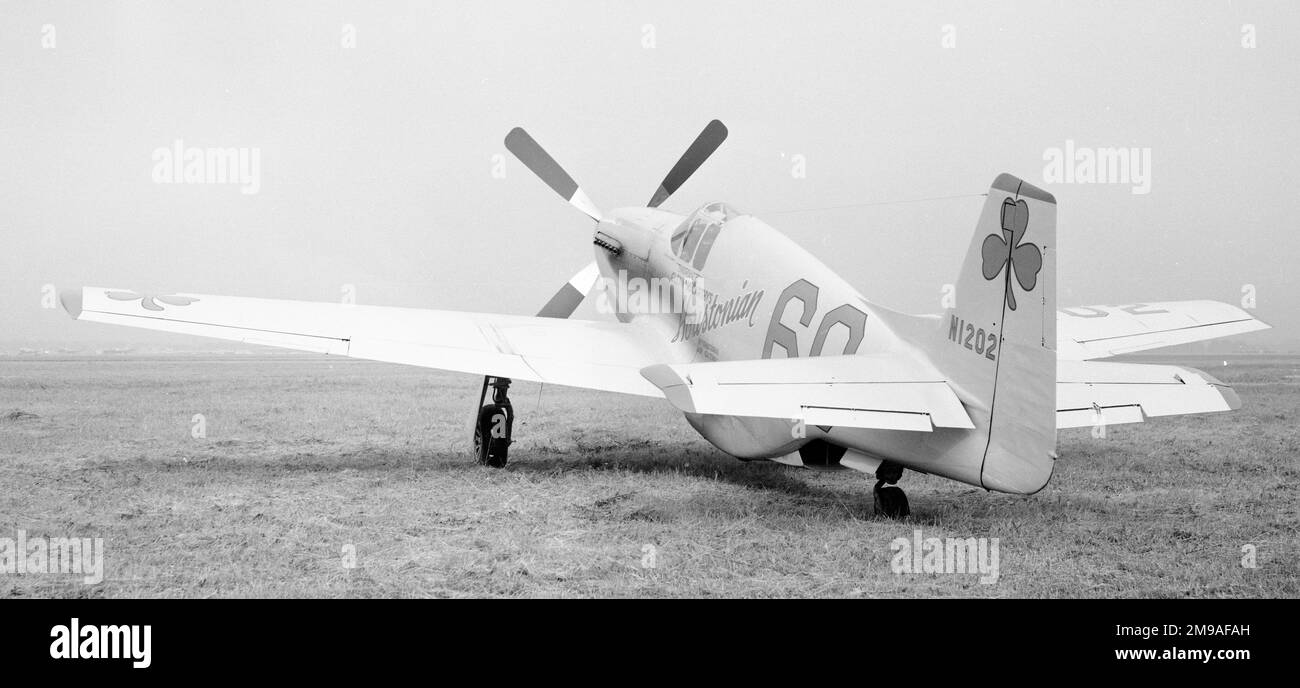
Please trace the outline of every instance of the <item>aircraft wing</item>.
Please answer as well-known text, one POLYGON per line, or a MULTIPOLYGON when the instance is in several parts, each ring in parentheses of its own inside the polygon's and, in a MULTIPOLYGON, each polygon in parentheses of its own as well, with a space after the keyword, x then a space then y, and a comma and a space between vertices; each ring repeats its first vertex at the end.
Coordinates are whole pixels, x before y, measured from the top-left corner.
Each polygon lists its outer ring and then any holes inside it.
POLYGON ((1148 417, 1225 411, 1239 409, 1240 400, 1231 388, 1204 372, 1195 369, 1176 366, 1058 360, 1057 377, 1057 428, 1065 428, 1142 422, 1148 417))
POLYGON ((89 287, 61 294, 62 305, 76 319, 357 358, 656 397, 663 394, 638 373, 645 366, 671 359, 662 339, 633 324, 507 315, 188 294, 150 295, 124 290, 89 287))
POLYGON ((1146 303, 1112 306, 1090 306, 1066 308, 1057 311, 1057 350, 1059 359, 1087 360, 1267 329, 1268 325, 1254 318, 1244 310, 1228 304, 1211 301, 1185 301, 1181 302, 1146 303))
POLYGON ((975 427, 954 391, 941 376, 925 365, 906 356, 889 354, 753 360, 650 366, 641 372, 676 408, 689 413, 799 419, 809 424, 931 432, 934 427, 971 428, 975 427))

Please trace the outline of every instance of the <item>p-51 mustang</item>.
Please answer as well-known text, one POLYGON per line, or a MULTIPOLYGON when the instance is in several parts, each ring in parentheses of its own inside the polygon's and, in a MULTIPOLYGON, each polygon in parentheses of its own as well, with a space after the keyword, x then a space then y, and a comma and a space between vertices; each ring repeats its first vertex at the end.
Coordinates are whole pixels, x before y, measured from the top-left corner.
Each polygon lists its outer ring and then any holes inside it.
POLYGON ((724 203, 711 203, 686 216, 658 209, 725 140, 728 130, 716 119, 706 127, 664 179, 646 206, 602 212, 553 158, 519 127, 504 139, 508 150, 570 204, 594 220, 595 261, 562 287, 535 317, 186 294, 158 296, 94 287, 61 294, 62 305, 77 319, 485 375, 474 430, 477 459, 490 466, 506 464, 514 417, 507 390, 514 379, 664 398, 708 441, 732 456, 820 468, 848 468, 875 475, 875 510, 891 517, 908 515, 907 498, 895 484, 906 468, 1001 492, 1029 495, 1045 487, 1054 471, 1057 428, 1140 422, 1148 417, 1232 410, 1240 405, 1234 391, 1202 371, 1174 366, 1097 362, 1092 359, 1263 329, 1268 326, 1227 303, 1195 301, 1056 309, 1056 204, 1053 195, 1006 173, 993 181, 955 285, 955 302, 939 315, 909 316, 869 302, 852 285, 769 225, 724 203), (614 312, 617 322, 567 319, 599 281, 601 305, 614 312))

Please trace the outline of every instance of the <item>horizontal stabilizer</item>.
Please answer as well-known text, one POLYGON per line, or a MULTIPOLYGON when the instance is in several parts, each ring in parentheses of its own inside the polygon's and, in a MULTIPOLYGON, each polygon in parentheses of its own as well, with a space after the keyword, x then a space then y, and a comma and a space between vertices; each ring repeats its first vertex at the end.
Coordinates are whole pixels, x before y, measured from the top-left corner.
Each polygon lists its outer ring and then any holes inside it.
POLYGON ((856 355, 649 366, 641 372, 674 406, 687 413, 775 418, 804 421, 809 424, 929 432, 935 427, 974 428, 962 404, 945 380, 919 362, 896 355, 856 355))
POLYGON ((1059 361, 1058 366, 1057 399, 1057 428, 1066 428, 1142 422, 1148 417, 1202 413, 1234 410, 1240 406, 1240 401, 1232 389, 1206 373, 1195 369, 1175 366, 1102 362, 1059 361))

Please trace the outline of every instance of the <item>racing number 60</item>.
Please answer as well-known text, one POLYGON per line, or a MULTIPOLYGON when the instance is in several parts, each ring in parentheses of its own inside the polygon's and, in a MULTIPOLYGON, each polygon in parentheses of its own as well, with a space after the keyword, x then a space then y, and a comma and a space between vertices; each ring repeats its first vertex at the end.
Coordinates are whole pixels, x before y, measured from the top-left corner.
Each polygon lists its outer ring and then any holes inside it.
MULTIPOLYGON (((762 353, 764 359, 771 358, 774 345, 781 347, 789 358, 799 357, 798 335, 796 331, 780 322, 789 301, 796 300, 803 306, 798 321, 802 327, 807 328, 816 314, 820 288, 802 278, 786 287, 776 302, 766 335, 762 353)), ((826 313, 817 329, 809 355, 814 357, 821 355, 829 331, 836 325, 843 325, 849 330, 848 340, 842 353, 846 355, 856 353, 865 335, 866 313, 846 303, 826 313)))

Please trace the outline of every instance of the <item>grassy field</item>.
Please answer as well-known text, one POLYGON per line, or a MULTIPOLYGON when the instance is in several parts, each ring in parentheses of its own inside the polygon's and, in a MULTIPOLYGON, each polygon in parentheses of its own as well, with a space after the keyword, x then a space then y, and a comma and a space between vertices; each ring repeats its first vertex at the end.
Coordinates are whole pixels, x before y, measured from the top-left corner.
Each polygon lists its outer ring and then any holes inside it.
POLYGON ((1299 592, 1300 359, 1187 360, 1235 386, 1245 406, 1238 412, 1111 427, 1103 440, 1084 429, 1061 432, 1055 480, 1037 496, 1014 498, 911 472, 903 477, 914 515, 900 523, 872 515, 871 481, 856 472, 815 472, 763 462, 741 463, 714 450, 662 401, 518 383, 511 393, 519 417, 508 469, 479 468, 467 454, 480 378, 315 356, 183 356, 0 359, 0 536, 103 537, 106 552, 104 583, 89 586, 70 575, 0 574, 0 596, 136 597, 279 596, 990 596, 1297 597, 1299 592), (998 537, 1000 578, 989 586, 968 573, 895 575, 890 542, 920 528, 926 537, 998 537), (1242 566, 1243 545, 1255 545, 1257 567, 1242 566), (206 437, 191 436, 200 413, 206 437))

